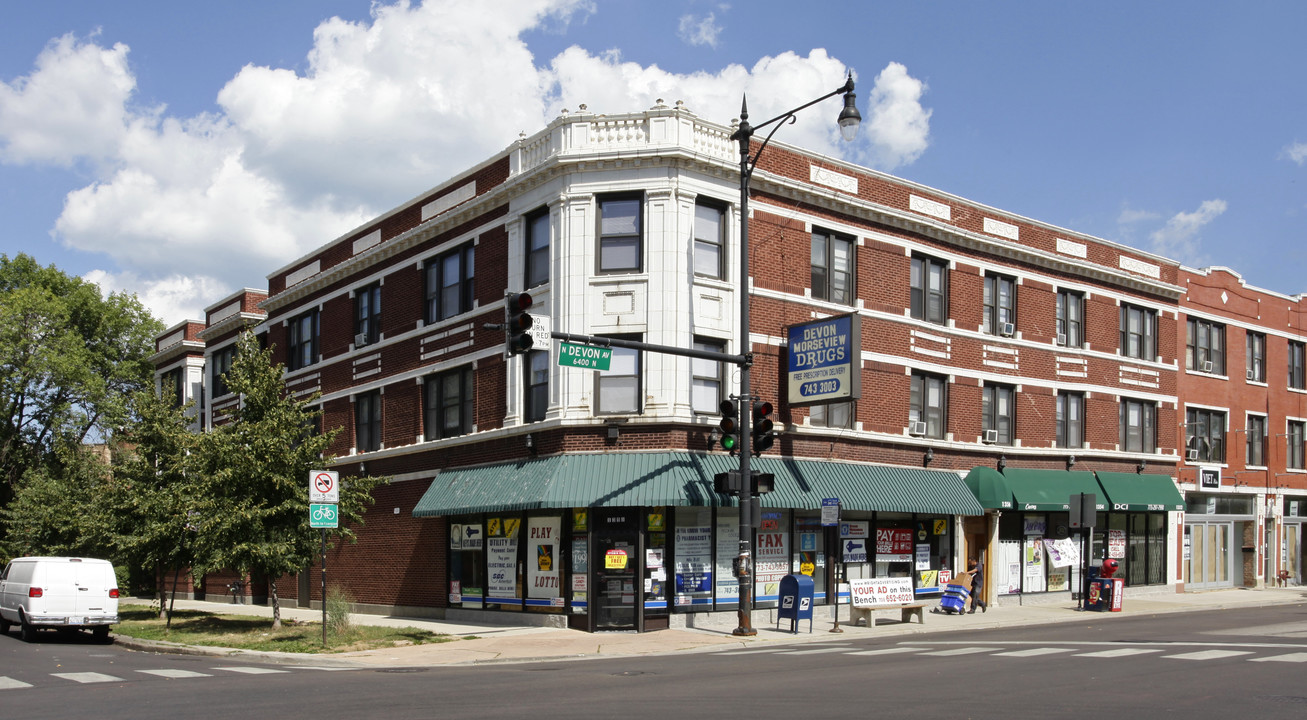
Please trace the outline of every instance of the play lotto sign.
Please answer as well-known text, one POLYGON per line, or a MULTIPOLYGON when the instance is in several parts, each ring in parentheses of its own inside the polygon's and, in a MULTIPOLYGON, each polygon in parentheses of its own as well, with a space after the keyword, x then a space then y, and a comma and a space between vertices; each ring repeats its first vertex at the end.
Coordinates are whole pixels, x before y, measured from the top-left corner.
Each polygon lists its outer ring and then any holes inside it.
POLYGON ((558 366, 563 366, 602 370, 609 370, 612 353, 612 348, 574 344, 565 342, 559 344, 558 366))

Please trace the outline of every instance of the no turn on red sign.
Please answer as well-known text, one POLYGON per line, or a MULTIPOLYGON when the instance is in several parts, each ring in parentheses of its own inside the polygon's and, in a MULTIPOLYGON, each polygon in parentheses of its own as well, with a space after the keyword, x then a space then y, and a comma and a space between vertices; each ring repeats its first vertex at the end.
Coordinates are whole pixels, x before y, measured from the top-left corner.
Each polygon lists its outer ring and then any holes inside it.
POLYGON ((310 494, 310 503, 339 503, 339 479, 338 472, 326 470, 312 470, 310 474, 309 490, 310 494))

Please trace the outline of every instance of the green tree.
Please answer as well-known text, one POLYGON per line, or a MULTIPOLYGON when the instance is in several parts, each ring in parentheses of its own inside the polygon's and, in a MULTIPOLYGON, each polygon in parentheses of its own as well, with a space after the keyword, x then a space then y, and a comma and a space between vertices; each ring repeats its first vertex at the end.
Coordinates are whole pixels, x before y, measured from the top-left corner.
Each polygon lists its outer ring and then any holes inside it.
POLYGON ((31 468, 19 482, 14 500, 0 512, 10 532, 3 549, 10 558, 28 555, 58 555, 111 557, 111 541, 100 524, 96 501, 109 476, 109 463, 99 453, 105 449, 65 441, 53 448, 46 462, 31 468))
MULTIPOLYGON (((261 350, 251 333, 239 337, 235 359, 226 375, 227 386, 241 398, 238 406, 223 413, 213 429, 201 436, 198 454, 200 490, 197 495, 197 569, 207 572, 227 568, 267 577, 273 609, 273 628, 281 627, 277 578, 309 569, 318 547, 318 533, 309 528, 309 471, 329 465, 333 458, 323 456, 337 430, 315 434, 319 412, 313 408, 317 395, 299 400, 285 392, 282 366, 272 364, 270 350, 261 350)), ((354 539, 348 524, 361 524, 366 506, 372 503, 371 490, 386 479, 360 476, 341 483, 339 513, 342 527, 332 535, 354 539)))

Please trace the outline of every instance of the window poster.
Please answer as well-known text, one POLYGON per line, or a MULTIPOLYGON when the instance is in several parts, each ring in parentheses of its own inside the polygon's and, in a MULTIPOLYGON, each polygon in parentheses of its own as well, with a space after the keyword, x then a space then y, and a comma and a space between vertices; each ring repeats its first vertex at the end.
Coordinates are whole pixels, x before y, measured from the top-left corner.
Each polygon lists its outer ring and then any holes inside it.
POLYGON ((560 574, 557 560, 561 530, 561 520, 557 517, 538 517, 528 519, 527 540, 527 578, 529 598, 551 598, 560 597, 560 574))
POLYGON ((758 532, 755 553, 756 601, 773 601, 779 599, 779 583, 790 571, 789 534, 786 530, 788 524, 785 511, 770 511, 764 510, 762 518, 762 529, 758 532))
POLYGON ((677 525, 674 538, 675 603, 679 606, 693 604, 696 597, 711 599, 713 574, 712 563, 712 527, 707 525, 686 527, 677 525))
POLYGON ((1119 529, 1108 529, 1108 557, 1115 559, 1124 559, 1126 556, 1126 535, 1125 530, 1119 529))
POLYGON ((486 544, 487 571, 488 575, 487 588, 488 599, 492 601, 499 599, 517 599, 516 574, 518 539, 515 533, 512 537, 501 536, 488 538, 486 544))
POLYGON ((1043 548, 1042 538, 1028 538, 1023 549, 1024 573, 1024 589, 1029 592, 1042 592, 1046 590, 1043 548))
POLYGON ((881 562, 911 562, 915 551, 912 530, 905 528, 876 528, 876 561, 881 562))
POLYGON ((739 595, 738 580, 734 575, 732 562, 739 555, 739 534, 738 515, 728 512, 719 512, 716 525, 716 546, 717 550, 715 570, 716 602, 738 604, 739 595))

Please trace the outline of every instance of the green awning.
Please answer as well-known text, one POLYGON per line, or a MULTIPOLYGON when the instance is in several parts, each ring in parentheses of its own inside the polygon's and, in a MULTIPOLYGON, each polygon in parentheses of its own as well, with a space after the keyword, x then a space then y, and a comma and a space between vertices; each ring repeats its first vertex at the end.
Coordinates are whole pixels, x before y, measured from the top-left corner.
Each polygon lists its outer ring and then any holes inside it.
POLYGON ((1092 472, 1027 469, 1018 469, 1008 467, 1003 474, 1014 495, 1017 509, 1037 511, 1069 511, 1070 495, 1090 492, 1097 496, 1096 508, 1100 510, 1106 509, 1106 499, 1092 472))
POLYGON ((1185 507, 1184 499, 1170 477, 1165 475, 1151 474, 1096 472, 1098 480, 1110 504, 1108 509, 1118 511, 1183 511, 1185 507))
POLYGON ((1014 508, 1013 493, 1004 476, 993 468, 982 466, 977 466, 970 471, 963 481, 979 502, 981 506, 987 509, 1010 509, 1014 508))
MULTIPOLYGON (((679 452, 571 454, 439 472, 412 512, 416 518, 487 512, 588 507, 732 506, 736 499, 714 493, 713 475, 738 468, 739 459, 728 455, 679 452)), ((840 498, 843 509, 953 515, 979 515, 985 512, 956 473, 903 467, 765 457, 754 457, 750 468, 775 475, 775 490, 760 499, 764 507, 819 510, 823 498, 840 498)))

